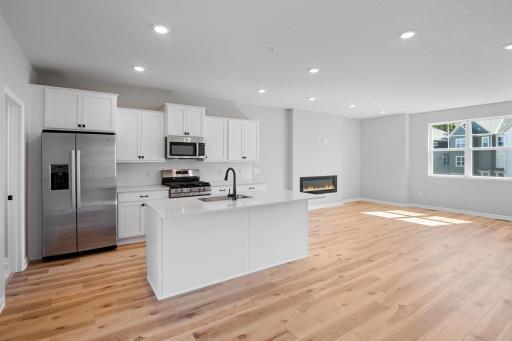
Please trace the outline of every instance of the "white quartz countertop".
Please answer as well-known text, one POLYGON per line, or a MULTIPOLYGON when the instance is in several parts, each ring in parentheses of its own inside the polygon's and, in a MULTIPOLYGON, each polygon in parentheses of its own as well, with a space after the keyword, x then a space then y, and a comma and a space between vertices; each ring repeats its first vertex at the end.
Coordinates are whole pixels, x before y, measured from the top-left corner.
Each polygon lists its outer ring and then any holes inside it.
POLYGON ((265 205, 269 205, 302 200, 318 199, 324 197, 322 196, 290 191, 282 190, 280 191, 259 191, 248 194, 251 198, 239 199, 235 201, 231 200, 227 200, 211 202, 205 202, 198 199, 207 197, 200 197, 167 199, 149 202, 148 206, 156 211, 161 217, 166 218, 178 216, 207 213, 221 211, 265 205))
POLYGON ((121 186, 117 188, 117 193, 136 192, 158 191, 167 190, 169 189, 169 187, 161 185, 147 185, 143 186, 121 186))

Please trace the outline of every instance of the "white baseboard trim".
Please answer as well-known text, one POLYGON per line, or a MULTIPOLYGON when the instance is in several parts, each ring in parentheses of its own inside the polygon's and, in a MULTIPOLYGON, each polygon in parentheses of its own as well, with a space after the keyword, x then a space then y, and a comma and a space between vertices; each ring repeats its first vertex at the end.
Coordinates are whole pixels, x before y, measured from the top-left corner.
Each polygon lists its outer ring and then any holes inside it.
POLYGON ((142 242, 146 241, 146 240, 145 236, 141 237, 136 237, 121 239, 117 241, 117 244, 118 246, 123 245, 135 243, 142 242))
POLYGON ((5 296, 1 296, 3 297, 0 297, 0 313, 2 312, 5 307, 5 296))
POLYGON ((310 205, 308 206, 308 210, 313 210, 325 208, 337 207, 343 205, 343 202, 331 202, 327 203, 314 205, 310 205))
POLYGON ((22 262, 22 267, 21 271, 25 271, 27 269, 29 262, 27 255, 26 258, 25 256, 22 262))
POLYGON ((488 218, 502 220, 512 221, 512 216, 499 215, 482 212, 478 212, 449 208, 434 206, 427 205, 415 203, 411 203, 410 206, 415 207, 434 210, 447 212, 454 213, 469 215, 488 218))
POLYGON ((359 197, 355 198, 345 199, 343 201, 343 204, 354 202, 360 201, 364 201, 364 199, 359 197))
POLYGON ((358 200, 368 202, 380 204, 397 206, 402 207, 409 207, 410 205, 411 204, 407 204, 394 202, 379 200, 367 198, 361 198, 358 200))
MULTIPOLYGON (((388 205, 403 207, 414 207, 433 210, 474 216, 501 220, 512 221, 512 216, 500 215, 489 213, 473 211, 463 210, 451 208, 435 206, 427 205, 416 203, 410 203, 406 204, 386 201, 366 198, 353 198, 342 201, 343 203, 347 203, 359 201, 362 201, 374 203, 388 205)), ((324 206, 327 207, 332 207, 330 206, 324 206)))

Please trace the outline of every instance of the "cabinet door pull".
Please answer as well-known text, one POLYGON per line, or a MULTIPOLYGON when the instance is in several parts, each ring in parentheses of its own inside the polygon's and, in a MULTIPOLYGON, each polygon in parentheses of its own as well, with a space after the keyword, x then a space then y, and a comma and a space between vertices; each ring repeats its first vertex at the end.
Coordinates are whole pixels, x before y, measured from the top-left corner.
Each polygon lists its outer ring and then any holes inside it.
POLYGON ((219 192, 224 192, 227 190, 225 189, 219 189, 219 192))
POLYGON ((250 185, 249 190, 254 190, 255 188, 251 186, 250 185))
POLYGON ((141 195, 138 197, 143 198, 147 198, 150 196, 146 195, 141 195))

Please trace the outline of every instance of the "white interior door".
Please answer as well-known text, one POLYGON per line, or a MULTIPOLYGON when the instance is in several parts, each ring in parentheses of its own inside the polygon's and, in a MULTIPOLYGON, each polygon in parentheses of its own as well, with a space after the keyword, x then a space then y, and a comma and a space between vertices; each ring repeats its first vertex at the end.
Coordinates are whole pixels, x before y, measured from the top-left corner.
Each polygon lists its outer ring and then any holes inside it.
POLYGON ((8 274, 15 271, 19 271, 19 263, 20 259, 19 252, 19 242, 22 228, 21 211, 21 192, 22 170, 21 165, 22 145, 22 138, 21 134, 22 128, 22 124, 21 107, 7 97, 6 100, 5 121, 6 135, 5 133, 4 191, 5 205, 4 210, 5 214, 4 219, 4 257, 7 258, 5 273, 8 274))

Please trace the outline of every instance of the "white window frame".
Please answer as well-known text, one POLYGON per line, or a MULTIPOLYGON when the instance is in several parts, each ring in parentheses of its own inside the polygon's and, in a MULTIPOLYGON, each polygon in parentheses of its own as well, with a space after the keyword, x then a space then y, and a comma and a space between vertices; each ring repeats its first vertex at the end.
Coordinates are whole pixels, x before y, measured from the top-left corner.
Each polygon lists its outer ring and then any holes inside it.
POLYGON ((466 138, 456 138, 455 141, 455 148, 465 148, 466 144, 466 138), (460 140, 461 141, 463 141, 463 143, 459 145, 460 140))
POLYGON ((459 155, 455 156, 455 166, 458 167, 465 167, 465 156, 464 156, 459 155))
POLYGON ((481 145, 480 147, 485 148, 489 148, 490 146, 490 136, 482 136, 481 145), (484 142, 485 141, 487 142, 484 142), (487 145, 484 145, 485 144, 487 145))
POLYGON ((496 147, 505 147, 506 145, 506 136, 504 135, 500 135, 502 136, 496 136, 496 147), (500 144, 499 139, 503 140, 502 141, 500 146, 500 144))
POLYGON ((512 115, 503 115, 499 116, 481 117, 469 119, 438 122, 429 122, 428 135, 428 176, 432 177, 458 179, 483 180, 488 181, 512 181, 512 177, 492 177, 473 175, 473 152, 476 151, 508 150, 512 151, 512 146, 506 146, 505 138, 503 135, 503 142, 504 146, 499 146, 493 147, 491 138, 494 132, 487 134, 474 134, 477 135, 488 135, 489 147, 473 147, 472 121, 502 119, 512 119, 512 115), (450 124, 461 124, 465 122, 466 132, 465 142, 466 140, 465 148, 449 148, 449 135, 448 138, 448 148, 434 148, 432 132, 435 125, 450 124), (433 174, 433 158, 434 152, 444 152, 460 151, 464 152, 464 175, 452 174, 433 174))

